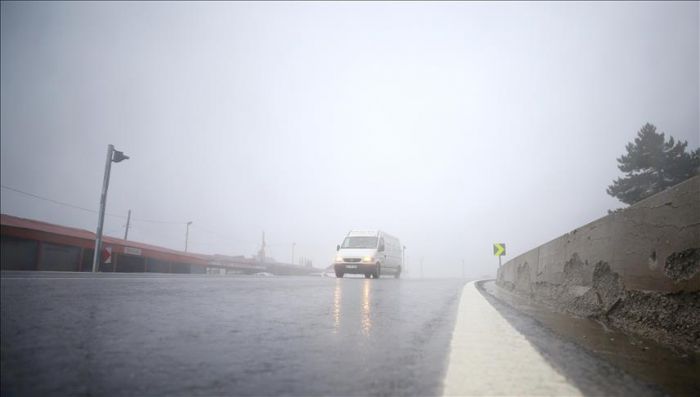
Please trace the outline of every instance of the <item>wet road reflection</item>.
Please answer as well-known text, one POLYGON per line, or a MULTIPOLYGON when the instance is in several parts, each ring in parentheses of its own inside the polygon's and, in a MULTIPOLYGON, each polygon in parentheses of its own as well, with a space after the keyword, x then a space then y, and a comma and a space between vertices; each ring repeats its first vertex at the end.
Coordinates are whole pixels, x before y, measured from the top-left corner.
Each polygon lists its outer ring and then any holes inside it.
POLYGON ((334 328, 333 326, 334 333, 338 333, 340 326, 341 313, 342 295, 342 279, 336 279, 334 291, 333 304, 333 310, 334 328))
POLYGON ((336 279, 333 294, 333 305, 332 309, 333 325, 333 333, 337 334, 343 331, 350 333, 355 333, 359 330, 361 334, 367 337, 371 334, 372 328, 372 289, 374 280, 367 279, 361 280, 346 280, 336 279), (343 330, 341 329, 341 322, 349 328, 343 330), (342 296, 346 294, 345 300, 342 296))
POLYGON ((365 336, 368 336, 371 330, 372 323, 371 318, 371 296, 370 292, 371 290, 370 279, 365 279, 363 284, 362 303, 362 331, 365 336))
POLYGON ((149 277, 125 274, 116 278, 108 275, 44 276, 23 275, 21 279, 2 277, 2 395, 122 395, 153 396, 230 395, 353 396, 376 395, 423 396, 440 394, 454 318, 463 282, 451 280, 411 280, 347 278, 335 279, 304 277, 149 277))

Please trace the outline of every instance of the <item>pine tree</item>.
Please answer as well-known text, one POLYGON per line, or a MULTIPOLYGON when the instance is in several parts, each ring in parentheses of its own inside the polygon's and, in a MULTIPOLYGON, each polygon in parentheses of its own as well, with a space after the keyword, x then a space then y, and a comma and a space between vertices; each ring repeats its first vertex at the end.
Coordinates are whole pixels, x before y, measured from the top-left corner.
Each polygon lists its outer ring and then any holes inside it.
POLYGON ((642 127, 634 141, 626 145, 627 154, 623 155, 617 159, 619 169, 627 175, 617 178, 607 189, 608 194, 627 204, 632 204, 666 189, 700 173, 700 148, 686 153, 687 142, 675 141, 672 136, 666 142, 664 133, 657 133, 654 125, 647 123, 642 127))

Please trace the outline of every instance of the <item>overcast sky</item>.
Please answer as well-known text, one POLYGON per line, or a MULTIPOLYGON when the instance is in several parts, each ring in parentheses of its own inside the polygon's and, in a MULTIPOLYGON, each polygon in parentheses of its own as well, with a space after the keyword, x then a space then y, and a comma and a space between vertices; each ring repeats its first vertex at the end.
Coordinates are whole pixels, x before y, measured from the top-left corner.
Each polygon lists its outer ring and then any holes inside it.
MULTIPOLYGON (((289 262, 296 241, 296 258, 309 257, 318 268, 330 264, 346 232, 355 228, 381 229, 400 238, 407 248, 409 275, 417 276, 420 257, 427 277, 461 276, 461 259, 466 260, 468 276, 494 275, 498 260, 492 256, 492 242, 506 242, 510 258, 623 206, 604 191, 618 173, 616 159, 647 121, 695 148, 700 144, 699 3, 619 3, 222 3, 1 3, 1 179, 4 186, 90 209, 98 209, 107 144, 112 143, 132 159, 113 165, 107 212, 124 217, 132 209, 130 239, 183 250, 186 221, 193 221, 190 231, 191 252, 254 255, 265 230, 271 257, 289 262)), ((2 188, 1 212, 95 231, 97 214, 32 198, 2 188)), ((123 236, 125 219, 108 215, 104 228, 108 235, 123 236)))

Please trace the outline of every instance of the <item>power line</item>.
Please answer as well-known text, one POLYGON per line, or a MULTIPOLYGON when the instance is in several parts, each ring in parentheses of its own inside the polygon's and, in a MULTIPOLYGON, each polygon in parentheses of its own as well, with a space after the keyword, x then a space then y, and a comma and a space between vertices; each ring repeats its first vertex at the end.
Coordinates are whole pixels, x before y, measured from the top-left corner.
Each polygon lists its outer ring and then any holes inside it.
MULTIPOLYGON (((41 196, 31 193, 17 189, 4 185, 0 185, 1 188, 22 194, 38 199, 50 202, 56 204, 93 213, 97 213, 98 211, 91 209, 60 201, 41 196)), ((107 214, 111 216, 126 218, 125 217, 117 215, 107 214)))
MULTIPOLYGON (((185 224, 188 222, 180 221, 170 221, 158 220, 146 219, 131 217, 132 221, 161 224, 176 224, 180 225, 185 224)), ((124 218, 123 215, 122 218, 124 218)))
MULTIPOLYGON (((97 214, 99 211, 88 208, 42 196, 1 184, 1 188, 31 197, 37 199, 53 203, 59 205, 87 212, 97 214)), ((259 243, 249 240, 232 239, 212 230, 197 226, 195 228, 215 236, 227 242, 248 245, 253 245, 259 243)), ((146 219, 132 217, 131 222, 139 222, 157 224, 184 225, 188 222, 180 221, 173 221, 146 219)), ((283 243, 265 244, 271 248, 291 245, 292 243, 288 243, 283 243)), ((115 214, 107 213, 105 215, 126 220, 127 216, 115 214)), ((304 245, 304 243, 295 242, 298 245, 304 245)), ((138 229, 132 225, 131 229, 138 229)))
POLYGON ((259 241, 233 239, 220 233, 206 228, 202 228, 199 224, 193 224, 192 229, 196 231, 204 232, 214 236, 224 241, 231 242, 247 244, 251 245, 255 244, 259 244, 259 241))
MULTIPOLYGON (((45 197, 11 187, 3 184, 4 185, 0 185, 4 189, 8 190, 41 200, 68 207, 92 213, 98 213, 98 211, 91 209, 45 197)), ((150 219, 132 218, 132 221, 144 222, 148 223, 167 224, 186 224, 186 222, 156 220, 150 219)), ((117 218, 126 219, 126 216, 116 214, 106 213, 106 215, 117 218)))

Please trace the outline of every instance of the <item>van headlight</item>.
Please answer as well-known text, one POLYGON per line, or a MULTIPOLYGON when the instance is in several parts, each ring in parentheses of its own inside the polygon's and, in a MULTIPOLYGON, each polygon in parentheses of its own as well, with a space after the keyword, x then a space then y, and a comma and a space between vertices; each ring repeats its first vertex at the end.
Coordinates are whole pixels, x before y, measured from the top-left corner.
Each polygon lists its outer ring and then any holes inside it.
POLYGON ((374 258, 370 256, 366 256, 362 258, 362 261, 365 262, 371 262, 375 259, 374 258))
POLYGON ((338 255, 335 258, 335 262, 343 262, 343 260, 342 256, 338 255))

